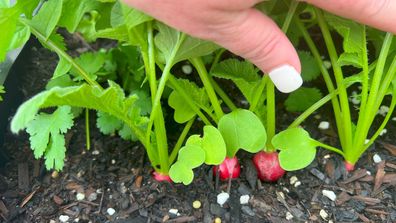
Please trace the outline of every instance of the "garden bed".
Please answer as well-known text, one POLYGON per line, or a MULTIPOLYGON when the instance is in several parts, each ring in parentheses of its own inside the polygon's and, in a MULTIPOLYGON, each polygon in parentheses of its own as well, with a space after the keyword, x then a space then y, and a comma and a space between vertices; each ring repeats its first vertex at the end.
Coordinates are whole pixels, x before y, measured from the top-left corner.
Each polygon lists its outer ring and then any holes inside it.
MULTIPOLYGON (((144 148, 139 143, 133 144, 114 136, 103 136, 94 126, 94 112, 91 116, 91 150, 86 151, 85 130, 85 119, 78 119, 75 127, 66 134, 67 144, 67 156, 64 169, 60 173, 46 171, 43 160, 35 160, 31 151, 27 134, 14 135, 7 131, 4 147, 11 160, 0 171, 0 222, 59 222, 66 219, 71 222, 213 222, 217 216, 224 222, 331 222, 396 222, 396 216, 396 142, 394 138, 396 134, 396 122, 390 122, 387 134, 382 137, 365 154, 356 165, 357 169, 349 173, 345 171, 341 157, 327 151, 319 150, 315 160, 310 166, 301 171, 289 172, 276 183, 272 184, 259 182, 251 160, 252 155, 244 152, 238 152, 242 166, 242 177, 231 182, 230 199, 221 207, 217 202, 217 195, 228 188, 228 182, 216 181, 209 166, 203 166, 195 170, 195 178, 191 185, 187 186, 154 181, 151 175, 152 169, 146 157, 144 148), (240 204, 241 195, 249 195, 248 204, 240 204), (201 201, 201 208, 193 208, 193 201, 201 201), (382 162, 376 163, 372 160, 375 155, 381 157, 382 162), (330 191, 329 197, 324 196, 323 190, 330 191), (330 199, 332 191, 336 196, 334 202, 330 199)), ((23 76, 22 87, 26 99, 42 90, 56 66, 56 55, 42 48, 34 47, 28 65, 29 72, 23 76)), ((320 131, 317 127, 322 117, 315 116, 304 122, 304 128, 309 130, 316 139, 335 143, 337 139, 333 130, 320 131)), ((284 115, 282 106, 277 107, 279 126, 283 128, 294 117, 284 115)), ((75 45, 74 50, 85 50, 83 45, 75 45)), ((170 132, 170 138, 178 132, 170 132)))

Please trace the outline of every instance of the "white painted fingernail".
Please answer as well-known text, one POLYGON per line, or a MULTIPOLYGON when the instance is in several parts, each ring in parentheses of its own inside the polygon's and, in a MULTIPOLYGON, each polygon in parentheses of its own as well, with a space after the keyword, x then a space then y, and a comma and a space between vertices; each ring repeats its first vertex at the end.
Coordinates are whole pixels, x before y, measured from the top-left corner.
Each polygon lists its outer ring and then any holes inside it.
POLYGON ((285 93, 289 93, 297 89, 302 85, 303 81, 300 74, 299 73, 295 68, 289 65, 283 65, 274 69, 269 72, 269 76, 272 81, 277 89, 282 92, 285 93))

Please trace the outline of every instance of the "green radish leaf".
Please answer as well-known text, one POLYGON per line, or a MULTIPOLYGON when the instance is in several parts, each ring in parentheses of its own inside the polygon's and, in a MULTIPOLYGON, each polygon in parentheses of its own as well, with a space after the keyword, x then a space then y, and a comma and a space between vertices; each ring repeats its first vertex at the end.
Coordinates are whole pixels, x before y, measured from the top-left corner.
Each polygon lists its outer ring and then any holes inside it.
POLYGON ((234 157, 238 150, 242 149, 252 153, 256 153, 265 147, 267 137, 265 129, 259 118, 253 113, 251 111, 239 109, 232 112, 228 114, 223 116, 218 123, 218 127, 223 137, 227 147, 227 157, 234 157))
POLYGON ((120 42, 126 42, 129 40, 128 29, 126 25, 122 25, 114 28, 110 28, 99 30, 93 35, 94 40, 95 39, 100 38, 104 38, 109 39, 116 40, 120 42))
POLYGON ((123 122, 115 117, 106 113, 98 111, 97 114, 97 118, 96 125, 100 131, 101 132, 104 134, 113 134, 123 126, 123 122))
MULTIPOLYGON (((184 79, 175 79, 182 89, 186 89, 185 93, 187 94, 188 98, 194 102, 197 106, 206 111, 211 111, 211 109, 208 96, 204 88, 200 88, 194 83, 184 79)), ((175 90, 173 90, 168 99, 168 103, 170 107, 171 107, 175 110, 174 114, 174 118, 176 122, 180 123, 184 123, 190 120, 196 114, 194 110, 186 103, 184 98, 175 90)))
MULTIPOLYGON (((198 57, 208 55, 220 47, 216 45, 217 44, 188 36, 184 40, 181 44, 174 59, 173 63, 175 64, 180 61, 189 59, 194 57, 198 57)), ((155 36, 155 44, 158 49, 161 54, 162 52, 161 59, 167 58, 166 59, 170 58, 173 50, 176 46, 182 34, 178 31, 167 26, 161 23, 157 23, 159 33, 155 36)), ((161 62, 166 62, 165 60, 161 62)))
POLYGON ((364 57, 368 56, 364 53, 366 46, 366 31, 365 26, 348 19, 344 19, 327 13, 326 12, 325 17, 329 24, 331 26, 344 38, 343 43, 344 53, 340 55, 338 62, 340 66, 347 65, 351 65, 360 68, 363 66, 364 61, 364 57))
POLYGON ((111 12, 111 26, 113 27, 117 27, 125 25, 129 28, 128 29, 132 28, 140 24, 153 20, 153 18, 143 13, 120 2, 118 2, 114 4, 114 5, 111 12))
POLYGON ((204 163, 206 155, 205 156, 205 151, 198 145, 186 145, 179 150, 178 157, 178 162, 182 162, 188 167, 192 169, 198 167, 204 163))
POLYGON ((217 165, 221 163, 225 158, 227 149, 226 144, 219 130, 212 126, 205 126, 204 129, 204 135, 202 141, 202 148, 205 152, 205 163, 211 165, 217 165))
POLYGON ((246 61, 240 61, 236 59, 227 59, 216 64, 210 72, 214 76, 220 78, 232 80, 234 82, 245 97, 250 103, 252 102, 258 86, 260 84, 261 78, 258 73, 258 70, 254 66, 254 65, 246 61))
POLYGON ((185 185, 187 185, 191 183, 194 177, 194 174, 191 168, 187 167, 185 163, 177 161, 177 162, 172 165, 169 171, 169 175, 173 181, 173 182, 178 183, 182 183, 185 185))
POLYGON ((0 30, 4 30, 0 32, 0 62, 4 61, 5 59, 6 54, 10 48, 10 45, 13 39, 14 34, 16 30, 18 18, 19 18, 19 10, 15 9, 17 8, 15 7, 11 8, 0 8, 0 30))
POLYGON ((16 49, 23 46, 29 39, 31 34, 30 31, 29 27, 23 24, 19 23, 17 23, 16 29, 12 39, 8 50, 11 50, 16 49))
POLYGON ((57 109, 54 113, 50 114, 43 113, 37 114, 34 117, 26 126, 27 131, 30 135, 29 141, 30 140, 32 151, 33 149, 36 160, 44 155, 45 159, 46 159, 45 164, 47 169, 53 169, 60 170, 63 168, 66 149, 65 144, 64 134, 73 126, 73 116, 71 112, 71 108, 68 106, 62 106, 57 109))
POLYGON ((31 26, 39 32, 47 39, 48 39, 55 29, 56 26, 61 16, 63 0, 49 0, 43 4, 37 15, 33 17, 33 19, 29 22, 31 26))
POLYGON ((289 95, 284 104, 287 110, 291 112, 303 112, 315 103, 322 98, 322 94, 319 89, 315 88, 312 88, 302 87, 297 90, 289 94, 289 95))
POLYGON ((315 79, 320 76, 321 72, 320 69, 311 53, 306 51, 298 51, 298 53, 301 63, 302 70, 301 75, 304 81, 311 81, 315 79))
POLYGON ((0 0, 0 9, 3 8, 9 8, 11 6, 10 1, 11 0, 0 0))
POLYGON ((292 128, 281 132, 274 136, 272 140, 272 144, 275 148, 280 150, 279 159, 281 167, 287 171, 292 171, 301 169, 306 167, 315 159, 317 142, 310 137, 308 132, 301 128, 292 128))
POLYGON ((72 0, 63 0, 63 12, 59 21, 58 25, 62 27, 64 27, 71 33, 75 32, 77 28, 85 13, 86 13, 94 9, 95 9, 96 2, 91 0, 82 0, 78 1, 72 0))
POLYGON ((38 94, 21 105, 18 109, 11 123, 11 130, 16 133, 22 129, 26 128, 27 124, 32 120, 33 120, 40 108, 44 108, 56 106, 65 105, 93 109, 110 114, 126 123, 132 130, 139 140, 143 140, 144 139, 148 118, 140 115, 140 108, 135 105, 135 103, 138 99, 137 95, 132 95, 126 98, 122 89, 118 85, 113 82, 109 81, 109 86, 107 89, 103 90, 98 87, 85 84, 79 86, 75 86, 63 88, 56 87, 38 94))

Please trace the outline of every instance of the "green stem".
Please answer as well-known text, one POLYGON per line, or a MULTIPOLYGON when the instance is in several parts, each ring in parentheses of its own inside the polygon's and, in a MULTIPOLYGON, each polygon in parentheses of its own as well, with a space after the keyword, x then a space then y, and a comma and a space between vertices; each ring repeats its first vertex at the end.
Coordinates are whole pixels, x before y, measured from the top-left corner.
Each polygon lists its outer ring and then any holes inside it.
POLYGON ((379 101, 382 102, 382 98, 378 98, 379 88, 383 83, 381 82, 385 65, 389 51, 392 41, 393 35, 388 32, 383 43, 379 57, 377 61, 377 65, 374 73, 368 98, 367 105, 361 121, 357 127, 356 130, 354 142, 356 149, 350 151, 346 151, 346 161, 352 161, 359 158, 358 154, 364 146, 369 130, 378 110, 380 103, 376 103, 379 101))
POLYGON ((379 108, 383 100, 389 89, 389 87, 391 83, 394 79, 396 75, 396 56, 394 57, 389 69, 382 82, 379 90, 377 95, 378 95, 375 107, 379 108))
POLYGON ((89 150, 90 150, 91 146, 90 139, 90 130, 89 126, 90 128, 89 121, 89 110, 87 107, 85 110, 85 122, 86 138, 86 149, 89 150))
POLYGON ((299 3, 298 1, 292 1, 286 17, 284 22, 282 26, 282 31, 285 33, 287 33, 287 31, 292 20, 294 16, 294 15, 299 3))
MULTIPOLYGON (((297 26, 301 32, 305 41, 310 49, 311 52, 321 72, 329 93, 333 92, 335 89, 332 80, 328 71, 324 65, 320 54, 319 51, 310 35, 305 27, 302 23, 300 19, 296 18, 294 21, 297 26)), ((340 127, 342 127, 341 121, 342 121, 341 115, 342 116, 339 102, 338 97, 333 97, 331 101, 335 117, 336 124, 338 129, 341 145, 345 145, 345 141, 344 129, 340 127)))
POLYGON ((217 83, 213 78, 211 75, 208 75, 209 80, 210 78, 210 83, 211 83, 215 91, 220 97, 224 102, 231 110, 232 111, 236 110, 237 108, 236 106, 228 96, 223 90, 217 83))
POLYGON ((217 97, 209 78, 209 76, 204 64, 201 58, 191 58, 190 61, 196 69, 204 86, 210 100, 215 112, 216 116, 216 124, 218 121, 224 114, 220 105, 220 103, 217 97))
POLYGON ((193 118, 188 121, 184 127, 182 132, 179 137, 173 149, 169 158, 169 163, 172 164, 175 160, 179 151, 182 146, 183 142, 184 142, 186 137, 192 126, 196 118, 196 116, 193 117, 193 118))
MULTIPOLYGON (((153 121, 151 122, 155 125, 154 131, 156 138, 157 150, 159 158, 160 168, 160 173, 164 174, 168 174, 169 169, 169 165, 168 161, 169 157, 168 150, 167 137, 165 125, 164 116, 162 110, 162 108, 159 104, 156 109, 157 113, 156 115, 150 116, 150 118, 153 117, 153 121)), ((148 24, 148 64, 148 76, 151 94, 157 96, 159 92, 156 88, 156 78, 155 59, 155 55, 153 33, 153 29, 150 21, 148 24)), ((149 125, 148 134, 146 133, 147 142, 151 145, 151 129, 152 125, 149 125)), ((158 98, 153 99, 153 104, 155 104, 155 100, 158 98)), ((153 109, 154 112, 154 106, 153 109)))
POLYGON ((55 43, 51 40, 46 38, 45 36, 32 26, 29 23, 26 19, 20 18, 20 22, 29 27, 31 32, 42 42, 44 43, 51 49, 61 57, 63 58, 75 68, 75 69, 83 78, 89 85, 98 87, 98 88, 102 89, 102 87, 96 81, 91 78, 90 77, 88 73, 78 64, 74 61, 72 57, 69 55, 55 43))
POLYGON ((276 124, 275 103, 275 92, 274 85, 272 82, 268 81, 266 90, 267 94, 267 107, 266 105, 267 111, 266 115, 267 121, 266 125, 267 131, 267 145, 265 150, 268 152, 272 152, 276 150, 275 149, 272 144, 272 139, 275 135, 276 128, 276 124))
POLYGON ((341 68, 337 62, 338 61, 338 57, 335 46, 328 27, 326 23, 321 10, 314 8, 316 14, 318 19, 318 23, 323 35, 328 51, 333 68, 335 78, 339 92, 339 98, 341 110, 340 116, 342 121, 340 122, 341 126, 337 126, 338 130, 343 129, 344 141, 342 146, 344 151, 353 150, 352 142, 353 144, 352 125, 350 111, 347 92, 343 81, 344 77, 341 68))
POLYGON ((266 75, 262 77, 259 85, 256 92, 253 97, 252 102, 249 108, 249 110, 254 112, 259 102, 261 97, 262 97, 265 87, 269 79, 267 75, 266 75))
POLYGON ((167 59, 166 64, 163 70, 154 100, 152 107, 152 111, 150 115, 150 119, 148 125, 147 133, 147 137, 149 137, 154 121, 155 117, 157 116, 158 110, 160 106, 160 100, 161 98, 166 85, 166 83, 170 75, 170 71, 172 67, 174 64, 174 60, 181 45, 185 39, 185 35, 184 33, 180 33, 178 40, 175 46, 174 46, 170 55, 167 59))
POLYGON ((215 66, 218 64, 221 58, 221 57, 226 50, 223 48, 221 48, 216 54, 212 64, 211 65, 210 70, 209 68, 210 72, 213 68, 215 66))
POLYGON ((340 150, 339 149, 323 143, 319 141, 315 140, 314 140, 317 145, 318 146, 322 147, 330 151, 335 152, 341 155, 341 156, 345 156, 344 152, 340 150))

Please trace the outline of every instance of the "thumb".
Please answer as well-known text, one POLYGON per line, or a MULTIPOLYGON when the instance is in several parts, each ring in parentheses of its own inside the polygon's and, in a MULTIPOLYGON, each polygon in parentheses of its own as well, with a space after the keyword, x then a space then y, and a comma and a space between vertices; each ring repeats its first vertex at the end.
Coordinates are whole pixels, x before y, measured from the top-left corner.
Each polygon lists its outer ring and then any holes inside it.
POLYGON ((278 90, 285 93, 291 92, 299 88, 302 84, 302 79, 300 75, 301 67, 299 59, 295 49, 286 36, 272 20, 257 10, 255 9, 248 9, 233 15, 233 18, 216 28, 212 34, 213 41, 234 53, 249 60, 266 73, 268 73, 270 78, 278 90))

